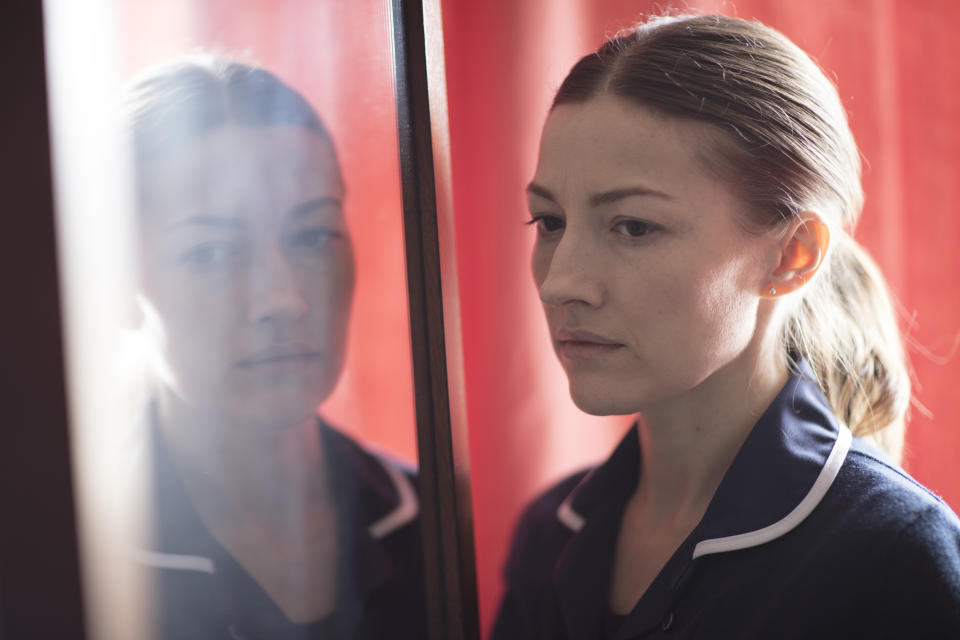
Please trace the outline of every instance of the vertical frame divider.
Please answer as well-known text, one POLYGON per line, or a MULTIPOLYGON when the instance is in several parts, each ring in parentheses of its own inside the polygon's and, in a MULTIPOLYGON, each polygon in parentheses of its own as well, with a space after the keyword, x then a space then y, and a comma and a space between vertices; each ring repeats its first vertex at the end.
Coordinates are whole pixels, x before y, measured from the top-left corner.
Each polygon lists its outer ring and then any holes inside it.
POLYGON ((448 384, 437 211, 437 195, 434 169, 423 0, 391 0, 394 66, 405 241, 420 478, 423 541, 430 637, 436 640, 479 640, 479 625, 471 508, 465 473, 467 460, 455 460, 454 450, 465 456, 467 447, 455 447, 448 384))
POLYGON ((83 603, 72 478, 72 469, 61 323, 47 98, 42 3, 29 0, 5 3, 0 38, 3 58, 9 61, 6 80, 12 91, 0 109, 4 146, 0 159, 0 176, 4 189, 4 227, 0 259, 0 345, 4 415, 0 445, 0 638, 68 638, 82 640, 85 636, 83 603))

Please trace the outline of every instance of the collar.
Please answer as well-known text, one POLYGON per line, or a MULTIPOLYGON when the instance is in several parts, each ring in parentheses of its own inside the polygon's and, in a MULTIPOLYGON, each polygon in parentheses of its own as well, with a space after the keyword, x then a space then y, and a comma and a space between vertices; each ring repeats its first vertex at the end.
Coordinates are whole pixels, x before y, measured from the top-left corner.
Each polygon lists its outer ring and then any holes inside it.
MULTIPOLYGON (((640 601, 646 615, 626 625, 631 628, 658 623, 696 558, 757 546, 781 537, 801 523, 818 505, 837 476, 852 442, 850 431, 835 418, 808 365, 802 360, 791 373, 788 381, 756 423, 720 483, 700 523, 672 557, 640 601)), ((554 577, 572 638, 595 637, 599 617, 605 612, 615 546, 624 504, 635 489, 642 460, 636 426, 631 428, 605 463, 591 471, 560 506, 556 517, 575 534, 563 551, 554 577)))
POLYGON ((335 500, 339 503, 345 503, 358 511, 357 528, 363 528, 373 540, 383 539, 414 520, 419 515, 419 502, 411 479, 412 471, 404 471, 400 463, 382 453, 368 450, 338 430, 318 421, 326 461, 330 474, 335 500))
MULTIPOLYGON (((370 452, 347 436, 318 418, 318 426, 337 512, 341 520, 341 536, 359 537, 374 541, 382 540, 416 519, 419 513, 419 502, 410 476, 396 461, 370 452)), ((156 569, 194 571, 216 574, 216 562, 226 553, 208 532, 193 508, 180 481, 169 452, 153 428, 153 490, 156 500, 153 549, 140 553, 140 563, 156 569)))

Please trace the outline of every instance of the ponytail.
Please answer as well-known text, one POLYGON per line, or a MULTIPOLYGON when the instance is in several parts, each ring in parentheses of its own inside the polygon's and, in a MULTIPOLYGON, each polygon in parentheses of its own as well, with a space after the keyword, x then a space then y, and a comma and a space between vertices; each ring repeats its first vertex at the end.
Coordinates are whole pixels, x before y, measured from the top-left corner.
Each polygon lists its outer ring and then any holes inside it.
POLYGON ((895 313, 885 282, 877 266, 865 250, 844 232, 835 234, 828 261, 817 278, 809 283, 798 304, 784 323, 782 331, 783 343, 788 353, 798 355, 808 361, 836 416, 848 426, 854 434, 870 441, 899 462, 903 449, 906 415, 910 398, 910 379, 895 313))

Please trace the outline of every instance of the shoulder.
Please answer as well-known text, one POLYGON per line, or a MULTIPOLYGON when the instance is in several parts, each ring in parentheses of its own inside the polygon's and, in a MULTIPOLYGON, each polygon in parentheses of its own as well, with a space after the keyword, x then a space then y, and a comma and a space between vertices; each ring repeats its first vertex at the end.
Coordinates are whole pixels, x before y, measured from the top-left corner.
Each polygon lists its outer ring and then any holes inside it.
POLYGON ((561 506, 573 497, 576 489, 588 474, 588 471, 580 471, 564 478, 533 499, 523 511, 516 526, 509 556, 504 569, 506 587, 490 637, 497 640, 552 637, 550 630, 560 617, 550 584, 557 562, 575 531, 561 521, 557 514, 561 506))
POLYGON ((944 501, 870 446, 855 442, 837 479, 835 495, 828 503, 833 517, 847 524, 835 532, 839 540, 846 540, 850 556, 862 558, 875 566, 870 569, 870 574, 886 577, 873 586, 895 600, 914 603, 921 610, 952 611, 960 623, 960 520, 944 501))
POLYGON ((589 473, 591 469, 585 469, 572 474, 562 479, 541 493, 531 501, 523 511, 516 526, 505 571, 508 581, 524 580, 534 578, 539 575, 550 575, 558 556, 575 531, 558 516, 558 511, 589 473))
POLYGON ((414 525, 419 516, 419 497, 417 472, 412 466, 392 455, 361 444, 344 432, 321 422, 320 432, 335 498, 344 516, 356 526, 363 526, 374 540, 389 541, 399 532, 416 529, 414 525))
POLYGON ((960 637, 960 521, 946 504, 890 460, 855 440, 832 484, 814 510, 792 530, 770 542, 736 552, 704 556, 698 579, 693 581, 691 601, 707 603, 712 623, 745 625, 737 637, 826 637, 915 638, 960 637), (756 580, 759 575, 771 576, 773 580, 756 580))
POLYGON ((371 445, 359 442, 349 434, 334 426, 321 422, 321 433, 324 445, 328 450, 327 454, 336 467, 344 466, 366 483, 386 489, 395 488, 401 477, 410 483, 416 484, 418 474, 415 466, 392 453, 371 445))
POLYGON ((960 521, 948 505, 939 497, 912 477, 907 472, 869 444, 855 439, 838 478, 838 492, 845 497, 855 497, 858 511, 869 511, 871 517, 866 522, 875 521, 880 525, 898 530, 905 530, 911 522, 920 520, 935 521, 947 530, 960 534, 960 521))
POLYGON ((850 518, 857 523, 850 531, 849 555, 865 560, 858 568, 861 575, 871 577, 867 584, 862 584, 864 609, 884 610, 882 614, 876 613, 877 633, 885 633, 892 637, 942 637, 946 634, 960 633, 960 520, 946 503, 899 467, 868 446, 855 444, 848 455, 843 486, 858 493, 858 499, 850 501, 850 518))
POLYGON ((356 613, 362 613, 362 623, 356 637, 376 637, 423 638, 425 614, 424 583, 416 468, 392 454, 358 441, 343 431, 323 424, 321 430, 326 456, 336 477, 332 478, 338 511, 347 524, 341 534, 348 538, 341 552, 340 560, 352 574, 347 584, 360 599, 355 603, 349 603, 348 607, 360 606, 356 613))

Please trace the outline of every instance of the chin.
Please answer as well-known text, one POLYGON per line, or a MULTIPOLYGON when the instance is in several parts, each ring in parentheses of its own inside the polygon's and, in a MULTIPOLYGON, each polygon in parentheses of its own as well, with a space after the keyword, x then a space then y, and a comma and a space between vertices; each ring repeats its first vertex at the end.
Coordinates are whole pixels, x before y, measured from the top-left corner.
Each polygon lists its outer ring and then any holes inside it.
POLYGON ((234 421, 251 425, 256 425, 274 430, 278 430, 295 425, 316 417, 318 407, 322 399, 316 393, 292 389, 280 391, 275 390, 271 393, 263 393, 253 394, 241 399, 231 407, 230 412, 234 421))
POLYGON ((570 389, 571 397, 575 405, 581 410, 588 414, 596 416, 625 415, 632 415, 641 412, 640 404, 635 397, 624 397, 609 387, 580 385, 575 385, 571 380, 570 389))

